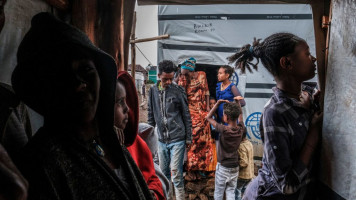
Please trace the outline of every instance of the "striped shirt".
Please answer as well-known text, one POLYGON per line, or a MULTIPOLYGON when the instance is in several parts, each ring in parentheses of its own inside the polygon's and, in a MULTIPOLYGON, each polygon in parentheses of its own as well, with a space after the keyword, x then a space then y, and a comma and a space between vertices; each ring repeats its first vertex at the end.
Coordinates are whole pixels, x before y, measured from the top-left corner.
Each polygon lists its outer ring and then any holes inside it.
POLYGON ((309 125, 312 115, 312 111, 304 109, 298 100, 290 98, 282 91, 275 87, 271 90, 275 93, 265 106, 260 125, 261 136, 264 143, 264 152, 262 161, 263 165, 259 172, 259 177, 264 183, 265 191, 258 194, 264 196, 274 195, 281 196, 281 199, 305 199, 307 190, 307 185, 311 180, 311 166, 305 166, 299 158, 302 147, 308 131, 309 125))

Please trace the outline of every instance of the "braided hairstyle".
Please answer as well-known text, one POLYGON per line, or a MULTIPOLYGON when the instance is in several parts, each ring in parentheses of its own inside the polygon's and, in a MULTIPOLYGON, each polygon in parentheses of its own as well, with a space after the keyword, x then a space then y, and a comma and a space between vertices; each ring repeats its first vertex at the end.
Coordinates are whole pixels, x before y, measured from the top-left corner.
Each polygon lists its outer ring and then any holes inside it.
POLYGON ((229 77, 227 78, 231 78, 232 74, 233 76, 234 70, 234 69, 228 65, 224 65, 219 68, 221 69, 222 67, 225 71, 225 73, 229 74, 229 77))
POLYGON ((280 58, 294 53, 296 46, 302 43, 306 43, 305 40, 293 34, 289 33, 275 33, 266 38, 263 42, 259 43, 261 39, 254 38, 252 45, 248 44, 244 45, 239 52, 227 58, 231 64, 235 62, 235 67, 241 70, 242 73, 245 73, 246 69, 252 73, 251 65, 257 72, 259 61, 260 60, 266 69, 274 76, 279 76, 280 58), (253 64, 252 62, 255 57, 257 59, 257 63, 253 64))

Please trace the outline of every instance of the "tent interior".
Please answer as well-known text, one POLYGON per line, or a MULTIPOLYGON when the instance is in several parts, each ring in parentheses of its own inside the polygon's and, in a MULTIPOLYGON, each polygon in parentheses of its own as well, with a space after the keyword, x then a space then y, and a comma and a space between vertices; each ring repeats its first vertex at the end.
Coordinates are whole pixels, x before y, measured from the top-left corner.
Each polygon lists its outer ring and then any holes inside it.
MULTIPOLYGON (((320 199, 356 199, 356 164, 355 160, 356 154, 356 83, 355 79, 356 73, 356 20, 356 3, 350 0, 238 0, 137 0, 138 6, 151 5, 170 5, 231 4, 271 4, 290 3, 310 4, 313 12, 314 27, 319 84, 323 99, 321 106, 324 110, 324 119, 322 141, 322 147, 319 166, 320 166, 319 179, 320 185, 319 189, 320 199)), ((5 24, 0 36, 0 74, 1 82, 9 83, 15 62, 17 46, 28 28, 31 17, 39 12, 47 11, 53 13, 63 20, 72 24, 87 34, 94 44, 114 57, 117 63, 118 70, 126 70, 129 62, 129 55, 130 37, 132 33, 133 18, 136 1, 130 0, 113 0, 109 1, 83 0, 72 1, 66 0, 35 0, 31 1, 13 0, 0 0, 0 10, 5 12, 5 24)), ((215 76, 210 76, 209 88, 211 93, 215 95, 216 75, 219 66, 211 66, 204 68, 202 64, 197 64, 197 70, 211 70, 215 76)))

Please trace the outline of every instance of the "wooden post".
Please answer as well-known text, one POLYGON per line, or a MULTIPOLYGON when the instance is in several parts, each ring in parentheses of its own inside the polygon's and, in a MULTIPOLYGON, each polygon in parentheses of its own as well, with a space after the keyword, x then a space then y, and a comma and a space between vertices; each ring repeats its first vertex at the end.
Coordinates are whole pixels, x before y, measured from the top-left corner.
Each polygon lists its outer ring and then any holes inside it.
MULTIPOLYGON (((135 82, 136 60, 136 54, 135 43, 131 43, 131 75, 133 79, 134 83, 135 82)), ((132 27, 131 36, 131 40, 135 40, 135 36, 136 20, 136 12, 134 12, 132 27)))
POLYGON ((134 43, 138 43, 151 41, 165 39, 167 39, 171 36, 168 34, 164 34, 166 35, 155 36, 157 37, 145 38, 141 39, 133 40, 130 41, 130 44, 134 43))
POLYGON ((316 53, 318 70, 318 74, 319 84, 321 92, 321 100, 320 105, 323 110, 323 105, 325 89, 326 71, 326 54, 325 56, 326 40, 327 32, 322 27, 322 18, 325 12, 325 4, 326 4, 325 0, 315 0, 310 3, 312 7, 314 26, 315 41, 316 47, 316 53))

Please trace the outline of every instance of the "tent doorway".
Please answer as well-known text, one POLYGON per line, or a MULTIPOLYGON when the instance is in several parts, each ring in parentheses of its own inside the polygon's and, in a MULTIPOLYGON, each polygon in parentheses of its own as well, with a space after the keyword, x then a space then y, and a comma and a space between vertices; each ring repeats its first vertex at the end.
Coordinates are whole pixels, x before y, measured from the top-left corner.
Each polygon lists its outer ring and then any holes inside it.
POLYGON ((220 67, 219 65, 200 64, 196 64, 196 66, 195 70, 198 71, 203 71, 206 73, 207 79, 210 95, 211 96, 215 98, 216 96, 216 85, 218 81, 217 76, 218 71, 220 67))

